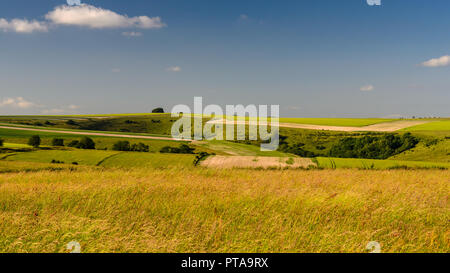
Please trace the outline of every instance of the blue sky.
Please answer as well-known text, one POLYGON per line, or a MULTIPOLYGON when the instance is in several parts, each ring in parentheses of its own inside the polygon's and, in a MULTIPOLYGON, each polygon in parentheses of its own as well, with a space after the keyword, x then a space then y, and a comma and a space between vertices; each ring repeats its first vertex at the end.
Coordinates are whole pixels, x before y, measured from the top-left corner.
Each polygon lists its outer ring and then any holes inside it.
POLYGON ((282 116, 297 117, 377 117, 418 116, 450 116, 450 17, 450 0, 382 0, 382 6, 369 6, 365 0, 229 1, 192 0, 128 1, 82 1, 82 6, 68 6, 64 0, 40 1, 20 0, 10 1, 0 0, 0 114, 45 114, 149 112, 155 107, 162 106, 168 110, 175 104, 193 104, 193 96, 202 96, 206 104, 279 104, 282 116), (85 17, 88 11, 94 11, 93 18, 85 17))

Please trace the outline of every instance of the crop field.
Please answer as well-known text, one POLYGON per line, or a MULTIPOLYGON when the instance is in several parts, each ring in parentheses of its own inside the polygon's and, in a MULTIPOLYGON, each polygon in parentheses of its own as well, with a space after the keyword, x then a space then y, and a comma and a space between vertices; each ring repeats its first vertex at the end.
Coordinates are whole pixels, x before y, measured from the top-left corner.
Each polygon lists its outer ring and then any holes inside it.
POLYGON ((450 249, 448 200, 450 172, 438 170, 396 170, 386 171, 330 170, 325 171, 223 170, 198 169, 187 171, 183 169, 157 170, 137 169, 132 171, 87 169, 82 171, 48 171, 1 174, 0 182, 0 252, 67 252, 66 246, 69 241, 79 241, 83 252, 340 252, 365 252, 365 245, 370 241, 379 241, 383 252, 437 252, 448 253, 450 249))
POLYGON ((450 120, 442 120, 440 121, 434 121, 424 124, 411 127, 402 130, 407 131, 413 132, 416 131, 449 131, 450 134, 450 120))

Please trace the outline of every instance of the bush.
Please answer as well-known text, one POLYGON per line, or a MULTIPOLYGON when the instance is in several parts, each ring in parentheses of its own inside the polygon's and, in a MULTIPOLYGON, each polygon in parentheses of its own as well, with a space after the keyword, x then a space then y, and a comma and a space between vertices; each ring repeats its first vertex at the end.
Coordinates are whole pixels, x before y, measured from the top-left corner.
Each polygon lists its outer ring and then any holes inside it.
POLYGON ((207 158, 210 154, 206 152, 202 152, 198 154, 194 160, 194 166, 198 166, 200 163, 201 162, 207 158))
POLYGON ((131 145, 129 141, 119 141, 114 144, 112 149, 116 151, 126 151, 145 152, 149 152, 149 146, 144 144, 145 143, 140 143, 131 145))
POLYGON ((56 146, 54 147, 58 146, 60 147, 64 146, 64 139, 57 138, 53 138, 52 141, 52 146, 56 146))
POLYGON ((129 141, 119 141, 114 144, 112 149, 115 151, 130 151, 131 148, 130 143, 129 141))
POLYGON ((35 148, 38 148, 40 146, 41 142, 41 140, 39 136, 37 135, 32 136, 29 140, 27 144, 35 148))
POLYGON ((64 164, 65 162, 57 160, 54 160, 54 159, 50 162, 53 164, 64 164))
POLYGON ((142 152, 149 152, 149 146, 143 143, 139 143, 137 144, 133 144, 131 147, 131 151, 142 152))
POLYGON ((159 107, 154 109, 153 108, 152 113, 165 113, 163 108, 159 107))
POLYGON ((91 138, 87 137, 83 137, 80 141, 75 140, 70 142, 67 147, 71 147, 81 149, 91 149, 91 150, 95 149, 96 144, 95 143, 91 138))
POLYGON ((178 147, 179 148, 167 146, 163 147, 160 151, 160 153, 168 153, 187 154, 194 154, 195 149, 185 144, 183 144, 178 147))
POLYGON ((0 139, 0 146, 1 148, 4 144, 4 140, 2 139, 0 139))
POLYGON ((79 147, 77 148, 84 149, 91 149, 91 150, 95 149, 95 143, 91 138, 87 137, 83 137, 80 141, 79 143, 79 147))
POLYGON ((68 145, 68 147, 78 148, 79 146, 79 142, 78 140, 75 140, 71 141, 68 145))

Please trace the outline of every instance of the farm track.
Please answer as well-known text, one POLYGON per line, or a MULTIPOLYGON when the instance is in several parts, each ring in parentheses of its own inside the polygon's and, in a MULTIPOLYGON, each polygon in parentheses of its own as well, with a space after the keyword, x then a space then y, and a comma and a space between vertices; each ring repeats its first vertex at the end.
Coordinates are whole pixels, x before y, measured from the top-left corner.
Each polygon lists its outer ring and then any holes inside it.
MULTIPOLYGON (((430 121, 394 121, 392 122, 386 122, 360 127, 336 126, 315 125, 307 124, 283 123, 279 123, 279 127, 300 129, 319 130, 333 131, 352 132, 372 131, 373 132, 393 132, 407 128, 428 123, 430 121)), ((240 125, 244 124, 247 125, 259 125, 255 120, 255 122, 243 121, 234 121, 235 124, 240 125)), ((230 122, 223 119, 218 120, 214 120, 207 122, 213 124, 230 124, 230 122)), ((261 122, 260 125, 270 125, 270 123, 261 122)))
POLYGON ((53 133, 68 134, 75 135, 90 136, 113 137, 119 138, 142 139, 165 140, 175 141, 179 141, 190 142, 190 140, 180 140, 168 137, 146 136, 133 135, 119 134, 97 133, 86 132, 70 131, 51 130, 41 129, 30 128, 16 127, 4 126, 0 126, 0 129, 5 129, 16 130, 27 131, 42 132, 53 133))

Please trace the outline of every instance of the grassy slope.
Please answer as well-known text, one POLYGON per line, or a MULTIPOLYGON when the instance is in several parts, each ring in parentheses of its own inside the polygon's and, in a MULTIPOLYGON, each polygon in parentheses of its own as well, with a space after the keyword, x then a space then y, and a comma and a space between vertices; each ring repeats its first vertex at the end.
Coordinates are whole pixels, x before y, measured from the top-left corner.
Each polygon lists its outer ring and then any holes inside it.
POLYGON ((450 139, 446 139, 444 140, 440 140, 437 144, 429 145, 428 146, 424 143, 421 143, 416 147, 410 150, 395 156, 394 156, 389 159, 400 160, 416 160, 423 161, 442 162, 446 162, 450 163, 450 139))
POLYGON ((126 152, 124 153, 120 153, 115 156, 109 158, 104 161, 100 166, 106 167, 121 168, 159 168, 157 169, 166 168, 174 168, 178 167, 185 168, 192 168, 195 156, 196 155, 179 154, 164 154, 140 153, 138 154, 130 152, 126 152))
POLYGON ((370 169, 386 169, 402 167, 415 168, 439 168, 450 169, 450 163, 438 162, 413 161, 397 160, 385 160, 363 159, 331 158, 319 157, 315 159, 317 159, 319 167, 326 168, 347 168, 370 169))
POLYGON ((39 151, 20 153, 10 156, 9 156, 4 160, 9 161, 17 161, 30 162, 45 163, 49 163, 53 160, 61 161, 70 164, 75 161, 81 165, 96 165, 104 159, 118 153, 114 151, 103 151, 75 150, 66 151, 62 150, 52 150, 50 151, 39 151))
POLYGON ((185 169, 173 170, 102 171, 98 170, 3 174, 0 181, 0 252, 66 252, 66 244, 72 241, 80 242, 83 252, 365 252, 365 246, 370 241, 379 241, 383 252, 449 252, 448 224, 450 220, 448 212, 448 199, 450 171, 368 171, 346 170, 312 171, 270 171, 185 169))
MULTIPOLYGON (((73 140, 79 140, 82 136, 64 134, 58 133, 56 129, 55 132, 42 132, 24 131, 5 129, 0 129, 0 137, 6 141, 4 142, 19 144, 26 144, 31 136, 35 135, 39 135, 42 140, 42 145, 46 146, 50 146, 53 138, 60 138, 64 139, 66 144, 67 144, 73 140)), ((162 147, 167 146, 177 147, 181 144, 175 141, 138 139, 130 139, 109 137, 89 136, 91 138, 96 142, 96 146, 98 149, 111 148, 115 142, 120 141, 128 140, 132 143, 137 143, 141 142, 146 144, 150 146, 150 150, 155 152, 160 150, 162 147)))
POLYGON ((265 156, 284 157, 293 156, 288 154, 276 151, 270 152, 263 152, 260 150, 260 146, 237 143, 225 141, 202 141, 200 142, 194 142, 194 146, 205 148, 215 152, 218 154, 230 155, 251 156, 265 156))
MULTIPOLYGON (((172 167, 192 167, 195 155, 147 153, 129 152, 106 151, 90 150, 52 150, 48 151, 42 150, 40 151, 27 152, 21 153, 9 154, 4 161, 46 163, 51 163, 52 160, 62 161, 66 164, 71 164, 76 161, 79 165, 111 167, 138 167, 136 168, 145 167, 159 168, 172 167)), ((62 166, 61 164, 53 165, 56 166, 62 166)))

